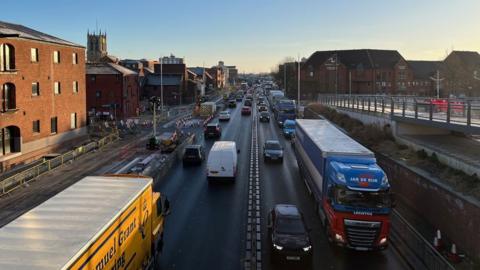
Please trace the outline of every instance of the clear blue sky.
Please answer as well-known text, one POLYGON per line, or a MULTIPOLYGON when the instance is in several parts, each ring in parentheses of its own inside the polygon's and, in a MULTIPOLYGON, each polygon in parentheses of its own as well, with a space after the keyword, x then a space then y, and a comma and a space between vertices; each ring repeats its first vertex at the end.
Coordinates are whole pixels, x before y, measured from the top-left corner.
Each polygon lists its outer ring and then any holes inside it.
POLYGON ((374 48, 397 49, 406 59, 442 59, 448 49, 480 51, 480 0, 401 0, 338 0, 334 1, 312 0, 207 0, 200 1, 184 0, 131 0, 2 0, 2 20, 27 26, 85 46, 87 29, 94 30, 97 26, 108 33, 108 53, 121 58, 143 58, 156 59, 160 56, 172 53, 185 58, 189 66, 202 65, 210 66, 223 59, 227 65, 238 65, 240 72, 251 72, 268 71, 286 57, 308 56, 317 50, 363 48, 374 48))

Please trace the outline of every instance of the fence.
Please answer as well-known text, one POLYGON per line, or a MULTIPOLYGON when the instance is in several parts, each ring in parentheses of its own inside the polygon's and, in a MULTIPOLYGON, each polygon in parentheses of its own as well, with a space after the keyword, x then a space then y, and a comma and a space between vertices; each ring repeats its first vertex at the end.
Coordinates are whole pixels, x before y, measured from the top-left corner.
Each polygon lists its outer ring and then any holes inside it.
POLYGON ((480 99, 440 99, 425 97, 404 97, 368 96, 346 95, 320 95, 318 101, 325 104, 337 107, 359 110, 369 112, 379 113, 392 116, 406 117, 411 118, 462 125, 469 127, 480 127, 480 99))
POLYGON ((115 140, 118 139, 118 134, 114 133, 107 136, 97 141, 89 143, 85 145, 78 147, 59 156, 48 160, 46 160, 38 165, 16 174, 9 177, 0 182, 0 186, 1 190, 0 196, 2 196, 26 183, 30 182, 40 175, 64 164, 75 159, 80 156, 93 150, 94 149, 98 149, 115 140))
POLYGON ((411 265, 415 269, 447 270, 453 270, 455 269, 426 239, 395 210, 391 214, 392 229, 391 234, 392 242, 396 245, 404 244, 407 249, 412 251, 415 258, 408 258, 407 260, 411 265))

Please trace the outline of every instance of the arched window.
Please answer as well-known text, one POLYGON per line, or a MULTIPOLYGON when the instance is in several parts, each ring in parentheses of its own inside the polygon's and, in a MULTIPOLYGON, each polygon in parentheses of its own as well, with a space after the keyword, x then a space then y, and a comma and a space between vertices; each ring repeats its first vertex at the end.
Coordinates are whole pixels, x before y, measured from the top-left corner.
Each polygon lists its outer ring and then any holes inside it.
POLYGON ((1 108, 3 112, 16 109, 16 100, 15 85, 11 83, 4 83, 1 89, 2 104, 1 108))
POLYGON ((5 71, 14 70, 15 68, 15 49, 12 45, 8 44, 0 44, 0 71, 5 71))
POLYGON ((0 128, 0 156, 21 151, 20 147, 21 143, 20 129, 18 127, 14 126, 9 126, 4 128, 0 128))

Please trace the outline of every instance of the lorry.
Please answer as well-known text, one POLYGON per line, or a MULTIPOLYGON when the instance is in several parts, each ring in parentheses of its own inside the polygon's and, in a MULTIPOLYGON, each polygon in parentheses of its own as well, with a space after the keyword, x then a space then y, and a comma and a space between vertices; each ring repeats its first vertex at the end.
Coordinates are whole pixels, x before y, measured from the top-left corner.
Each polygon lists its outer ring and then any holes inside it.
POLYGON ((273 111, 277 123, 279 127, 283 127, 283 123, 287 120, 295 120, 296 118, 296 104, 294 100, 292 100, 285 98, 278 98, 280 99, 276 99, 273 111))
POLYGON ((323 225, 329 242, 336 245, 357 250, 381 250, 387 248, 390 225, 390 216, 393 200, 388 179, 384 171, 377 165, 374 153, 346 135, 327 120, 297 119, 296 124, 296 135, 294 141, 294 149, 301 176, 308 190, 314 196, 316 209, 323 225))
POLYGON ((164 219, 169 212, 169 203, 161 194, 153 191, 153 180, 149 177, 134 175, 107 175, 105 176, 87 176, 19 217, 0 229, 0 269, 18 270, 23 269, 83 269, 87 270, 152 269, 158 262, 158 256, 163 244, 164 219))
POLYGON ((200 104, 200 116, 205 117, 215 114, 216 110, 216 103, 214 102, 204 102, 200 104))
POLYGON ((273 111, 275 111, 275 104, 277 101, 278 100, 285 97, 285 95, 282 90, 270 90, 270 92, 268 95, 268 102, 270 105, 270 109, 273 111))

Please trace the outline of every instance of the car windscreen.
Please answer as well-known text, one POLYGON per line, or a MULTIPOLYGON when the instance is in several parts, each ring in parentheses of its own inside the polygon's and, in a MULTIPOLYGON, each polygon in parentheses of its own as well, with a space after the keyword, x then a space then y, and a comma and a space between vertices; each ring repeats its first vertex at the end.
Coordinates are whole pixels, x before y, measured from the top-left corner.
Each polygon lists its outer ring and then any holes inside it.
POLYGON ((269 116, 269 113, 267 112, 263 112, 262 111, 261 116, 269 116))
POLYGON ((211 131, 215 131, 217 127, 215 126, 207 126, 207 130, 211 131))
POLYGON ((293 218, 287 217, 289 218, 278 218, 276 223, 276 227, 275 228, 277 233, 284 234, 303 234, 305 233, 305 229, 303 223, 301 219, 297 217, 291 217, 293 218))
POLYGON ((335 189, 335 200, 338 204, 356 207, 379 208, 390 207, 390 203, 391 205, 389 194, 385 191, 372 192, 366 191, 359 191, 351 190, 341 186, 337 186, 335 189))
POLYGON ((266 149, 273 150, 281 150, 281 146, 277 143, 266 143, 265 146, 266 149))

